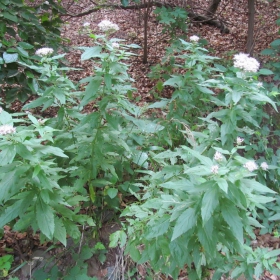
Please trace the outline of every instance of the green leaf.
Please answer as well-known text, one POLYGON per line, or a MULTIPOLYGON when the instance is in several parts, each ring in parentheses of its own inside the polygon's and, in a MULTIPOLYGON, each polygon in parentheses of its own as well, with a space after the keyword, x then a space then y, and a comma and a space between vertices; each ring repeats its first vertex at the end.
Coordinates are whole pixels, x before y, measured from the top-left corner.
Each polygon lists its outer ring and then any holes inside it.
POLYGON ((202 219, 204 223, 208 221, 215 209, 218 205, 219 203, 217 187, 213 187, 206 191, 206 192, 203 197, 202 202, 201 213, 202 219))
POLYGON ((210 158, 203 156, 197 151, 193 150, 186 146, 182 146, 183 149, 186 150, 196 158, 204 165, 205 165, 210 168, 213 164, 212 160, 210 158))
POLYGON ((121 0, 122 5, 125 7, 127 7, 129 3, 129 0, 121 0))
POLYGON ((86 49, 86 51, 82 54, 81 59, 82 61, 85 60, 95 57, 101 57, 101 55, 102 47, 100 46, 96 46, 86 49))
POLYGON ((168 85, 174 87, 179 87, 179 88, 183 86, 184 85, 184 81, 182 76, 174 76, 173 74, 172 78, 170 78, 166 81, 165 81, 163 85, 166 86, 168 85))
POLYGON ((230 202, 228 201, 223 201, 223 204, 222 202, 221 207, 222 215, 226 223, 230 226, 231 230, 235 236, 238 241, 242 244, 243 242, 243 230, 242 217, 239 216, 237 208, 230 202))
POLYGON ((19 42, 18 44, 21 48, 26 49, 33 49, 34 47, 34 46, 28 43, 24 42, 19 42))
POLYGON ((273 250, 269 252, 264 255, 264 258, 267 259, 279 256, 280 254, 280 249, 276 249, 278 250, 273 250))
POLYGON ((29 56, 28 52, 23 49, 24 48, 18 47, 17 46, 18 53, 22 56, 28 58, 29 56))
POLYGON ((44 154, 53 154, 60 157, 68 158, 68 156, 63 153, 63 150, 57 147, 49 146, 45 146, 44 145, 36 147, 38 151, 42 152, 44 154))
POLYGON ((2 147, 2 151, 0 153, 0 165, 3 166, 9 164, 13 161, 16 154, 16 150, 14 145, 10 145, 3 148, 2 147))
POLYGON ((66 230, 64 225, 62 221, 57 217, 55 217, 54 222, 55 222, 54 237, 59 241, 66 247, 67 243, 66 238, 66 230))
POLYGON ((87 104, 91 101, 95 99, 96 98, 95 96, 98 91, 99 88, 103 79, 101 77, 97 77, 89 83, 86 88, 84 97, 83 98, 81 102, 81 106, 83 106, 87 104))
POLYGON ((18 18, 14 15, 10 14, 12 13, 7 12, 3 12, 2 15, 7 19, 12 21, 16 23, 18 22, 18 18))
POLYGON ((51 207, 44 202, 39 196, 38 198, 35 206, 36 212, 36 219, 38 226, 41 231, 48 239, 52 239, 54 234, 55 229, 54 214, 54 213, 51 207))
POLYGON ((12 63, 17 61, 18 59, 18 53, 8 53, 4 52, 3 54, 3 58, 6 64, 7 63, 12 63))
POLYGON ((46 103, 46 102, 48 99, 48 97, 40 97, 31 102, 25 105, 24 105, 22 109, 25 110, 35 108, 40 106, 45 103, 46 103))
POLYGON ((276 193, 276 192, 263 185, 258 182, 254 180, 247 179, 243 179, 241 180, 242 186, 243 184, 245 188, 251 188, 256 191, 260 193, 274 193, 272 194, 276 193))
POLYGON ((116 197, 118 193, 118 190, 114 188, 109 188, 107 191, 107 195, 112 199, 116 197))
POLYGON ((4 213, 0 216, 0 228, 7 224, 13 220, 17 217, 23 215, 26 210, 29 206, 29 205, 33 203, 33 198, 35 194, 35 193, 26 191, 28 192, 26 192, 24 193, 20 200, 17 201, 10 206, 6 208, 4 213))
POLYGON ((259 72, 260 75, 273 75, 274 74, 273 71, 272 71, 268 69, 260 69, 259 72))
POLYGON ((190 229, 195 226, 197 218, 196 216, 195 209, 191 208, 190 208, 186 210, 179 216, 179 217, 176 222, 173 233, 171 241, 175 240, 177 238, 186 232, 190 229))
POLYGON ((16 170, 14 170, 4 175, 0 182, 0 191, 1 189, 0 196, 0 203, 4 202, 3 201, 3 200, 7 200, 11 194, 12 193, 12 189, 16 182, 17 178, 16 174, 16 170))
POLYGON ((119 245, 122 249, 126 243, 127 237, 126 233, 122 230, 118 230, 110 235, 109 239, 110 241, 109 246, 110 248, 114 248, 118 246, 119 245))
POLYGON ((223 190, 226 194, 228 191, 228 184, 226 180, 222 178, 217 178, 216 181, 220 189, 223 190))
POLYGON ((270 45, 273 47, 277 47, 280 46, 280 39, 278 39, 274 40, 270 45))

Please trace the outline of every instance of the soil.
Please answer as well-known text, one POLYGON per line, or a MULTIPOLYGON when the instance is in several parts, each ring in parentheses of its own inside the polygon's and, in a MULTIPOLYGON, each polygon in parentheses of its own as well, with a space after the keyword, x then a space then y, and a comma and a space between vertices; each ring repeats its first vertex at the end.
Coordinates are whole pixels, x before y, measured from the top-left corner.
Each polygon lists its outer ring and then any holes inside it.
MULTIPOLYGON (((133 43, 143 47, 144 32, 143 23, 143 11, 137 10, 118 10, 109 9, 97 11, 85 16, 77 17, 63 16, 64 24, 61 29, 62 37, 68 40, 66 44, 70 51, 67 57, 70 66, 83 69, 79 71, 72 71, 68 74, 74 82, 93 74, 91 61, 80 61, 81 51, 76 49, 77 46, 94 46, 94 42, 83 29, 84 22, 90 23, 89 27, 94 34, 99 34, 98 23, 106 19, 118 24, 120 30, 113 36, 117 38, 124 39, 127 44, 133 43)), ((237 0, 233 1, 223 0, 217 12, 217 17, 223 20, 230 29, 230 34, 222 34, 219 29, 201 22, 197 23, 191 22, 185 34, 187 37, 195 35, 207 40, 210 54, 222 58, 231 59, 235 52, 245 52, 247 33, 247 27, 248 13, 246 0, 237 0)), ((160 62, 168 45, 168 37, 161 35, 162 27, 151 12, 149 19, 148 30, 148 63, 144 64, 142 60, 143 56, 143 48, 133 50, 136 55, 126 62, 130 65, 129 73, 135 81, 134 86, 138 89, 134 94, 135 102, 139 105, 156 100, 156 96, 152 94, 155 83, 147 77, 151 67, 160 62)), ((268 47, 271 42, 279 37, 276 21, 280 11, 280 0, 271 1, 259 0, 256 3, 255 41, 254 52, 255 56, 264 66, 268 58, 258 55, 262 50, 268 47)), ((13 232, 6 225, 4 238, 0 242, 0 253, 8 249, 15 255, 16 262, 30 261, 35 256, 42 256, 46 249, 50 247, 51 243, 40 244, 39 235, 28 233, 19 233, 13 232)), ((95 276, 99 279, 121 279, 121 271, 116 271, 124 262, 128 264, 129 260, 125 259, 120 249, 108 250, 107 261, 102 265, 95 256, 88 261, 89 267, 88 272, 90 276, 95 276)), ((79 0, 78 2, 62 0, 63 4, 71 14, 77 14, 95 7, 94 1, 88 0, 79 0)), ((49 251, 43 258, 59 257, 61 270, 73 262, 70 254, 64 254, 60 246, 49 251)), ((274 248, 279 248, 280 240, 270 234, 261 235, 253 242, 255 246, 274 248)), ((187 4, 194 12, 204 14, 209 1, 200 0, 196 1, 186 0, 187 4)), ((119 229, 119 225, 108 223, 103 226, 100 235, 106 245, 108 245, 109 235, 119 229)), ((19 279, 25 280, 29 278, 30 265, 26 265, 18 273, 19 279)), ((142 265, 137 267, 137 279, 145 279, 146 267, 142 265)), ((267 272, 262 278, 275 280, 280 278, 267 272)), ((84 242, 88 242, 94 244, 95 240, 85 234, 84 242)), ((187 280, 187 275, 183 271, 179 279, 187 280)), ((15 104, 14 109, 20 110, 20 105, 15 104)), ((167 91, 163 94, 167 96, 172 93, 167 91)), ((79 248, 72 244, 74 250, 79 248)), ((163 275, 161 279, 166 279, 163 275)))

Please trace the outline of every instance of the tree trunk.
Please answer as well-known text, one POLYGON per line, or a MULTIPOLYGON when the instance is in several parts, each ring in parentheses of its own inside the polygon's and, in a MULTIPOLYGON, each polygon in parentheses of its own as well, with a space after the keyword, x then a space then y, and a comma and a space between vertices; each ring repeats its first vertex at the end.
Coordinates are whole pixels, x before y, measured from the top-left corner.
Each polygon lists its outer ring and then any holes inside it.
POLYGON ((248 12, 249 10, 248 23, 247 39, 246 46, 246 52, 252 56, 253 55, 254 43, 254 26, 255 8, 255 0, 248 0, 248 12))
POLYGON ((209 17, 213 17, 215 14, 221 1, 222 0, 212 0, 207 9, 206 16, 209 17))

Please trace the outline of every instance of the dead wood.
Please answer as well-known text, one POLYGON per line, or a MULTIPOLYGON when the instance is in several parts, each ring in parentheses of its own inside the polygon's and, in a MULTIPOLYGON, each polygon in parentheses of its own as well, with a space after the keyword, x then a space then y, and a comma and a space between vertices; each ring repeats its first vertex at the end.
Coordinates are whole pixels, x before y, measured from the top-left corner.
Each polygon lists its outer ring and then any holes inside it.
MULTIPOLYGON (((157 1, 149 2, 151 1, 140 4, 138 4, 125 6, 114 4, 105 4, 99 5, 94 8, 88 10, 77 14, 67 13, 66 13, 62 15, 73 17, 81 17, 98 11, 102 9, 133 10, 142 9, 152 7, 164 7, 168 8, 169 7, 174 8, 177 6, 170 4, 166 3, 162 3, 157 1)), ((200 23, 210 25, 216 27, 220 29, 221 33, 229 33, 229 29, 223 21, 219 19, 195 13, 186 9, 186 10, 191 21, 195 23, 200 23)))

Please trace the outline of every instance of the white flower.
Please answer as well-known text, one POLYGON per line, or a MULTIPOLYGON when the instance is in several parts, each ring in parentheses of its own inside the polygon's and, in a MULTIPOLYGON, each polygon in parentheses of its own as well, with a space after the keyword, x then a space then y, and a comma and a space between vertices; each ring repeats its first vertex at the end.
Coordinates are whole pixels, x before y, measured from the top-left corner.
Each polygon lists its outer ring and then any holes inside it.
POLYGON ((251 172, 252 172, 258 169, 258 168, 257 164, 253 161, 249 161, 245 163, 244 166, 246 168, 251 172))
POLYGON ((218 172, 219 166, 217 165, 213 165, 211 168, 211 172, 214 174, 218 174, 218 172))
POLYGON ((45 121, 46 120, 38 119, 38 123, 41 125, 44 125, 45 121))
POLYGON ((222 154, 219 152, 217 150, 214 156, 214 159, 217 161, 221 161, 223 158, 222 154))
POLYGON ((2 113, 3 109, 4 108, 0 107, 0 115, 2 113))
POLYGON ((265 172, 268 168, 268 164, 266 162, 262 162, 260 166, 265 172))
POLYGON ((237 145, 241 145, 243 143, 244 139, 245 138, 237 137, 236 141, 237 143, 237 145))
POLYGON ((114 48, 119 48, 120 47, 118 43, 114 42, 112 44, 113 49, 114 48))
POLYGON ((258 88, 263 87, 263 83, 262 82, 258 82, 257 85, 258 88))
POLYGON ((199 37, 195 35, 194 35, 190 37, 190 41, 197 42, 199 41, 199 37))
POLYGON ((0 135, 2 135, 11 134, 16 132, 16 128, 15 128, 11 125, 6 124, 1 126, 0 127, 0 135))
POLYGON ((83 27, 87 27, 91 25, 90 24, 89 22, 85 22, 83 25, 83 27))
POLYGON ((44 4, 49 5, 49 2, 47 1, 45 1, 44 4))
POLYGON ((55 51, 51 48, 42 48, 38 49, 35 53, 36 55, 41 56, 46 56, 53 53, 55 51))
POLYGON ((234 55, 234 59, 233 57, 234 63, 234 67, 240 68, 242 70, 249 72, 257 72, 260 66, 259 62, 255 59, 251 57, 249 57, 249 54, 241 53, 234 55))
POLYGON ((118 31, 119 29, 118 25, 113 23, 108 20, 105 20, 101 21, 98 25, 98 26, 103 32, 114 31, 118 31))

